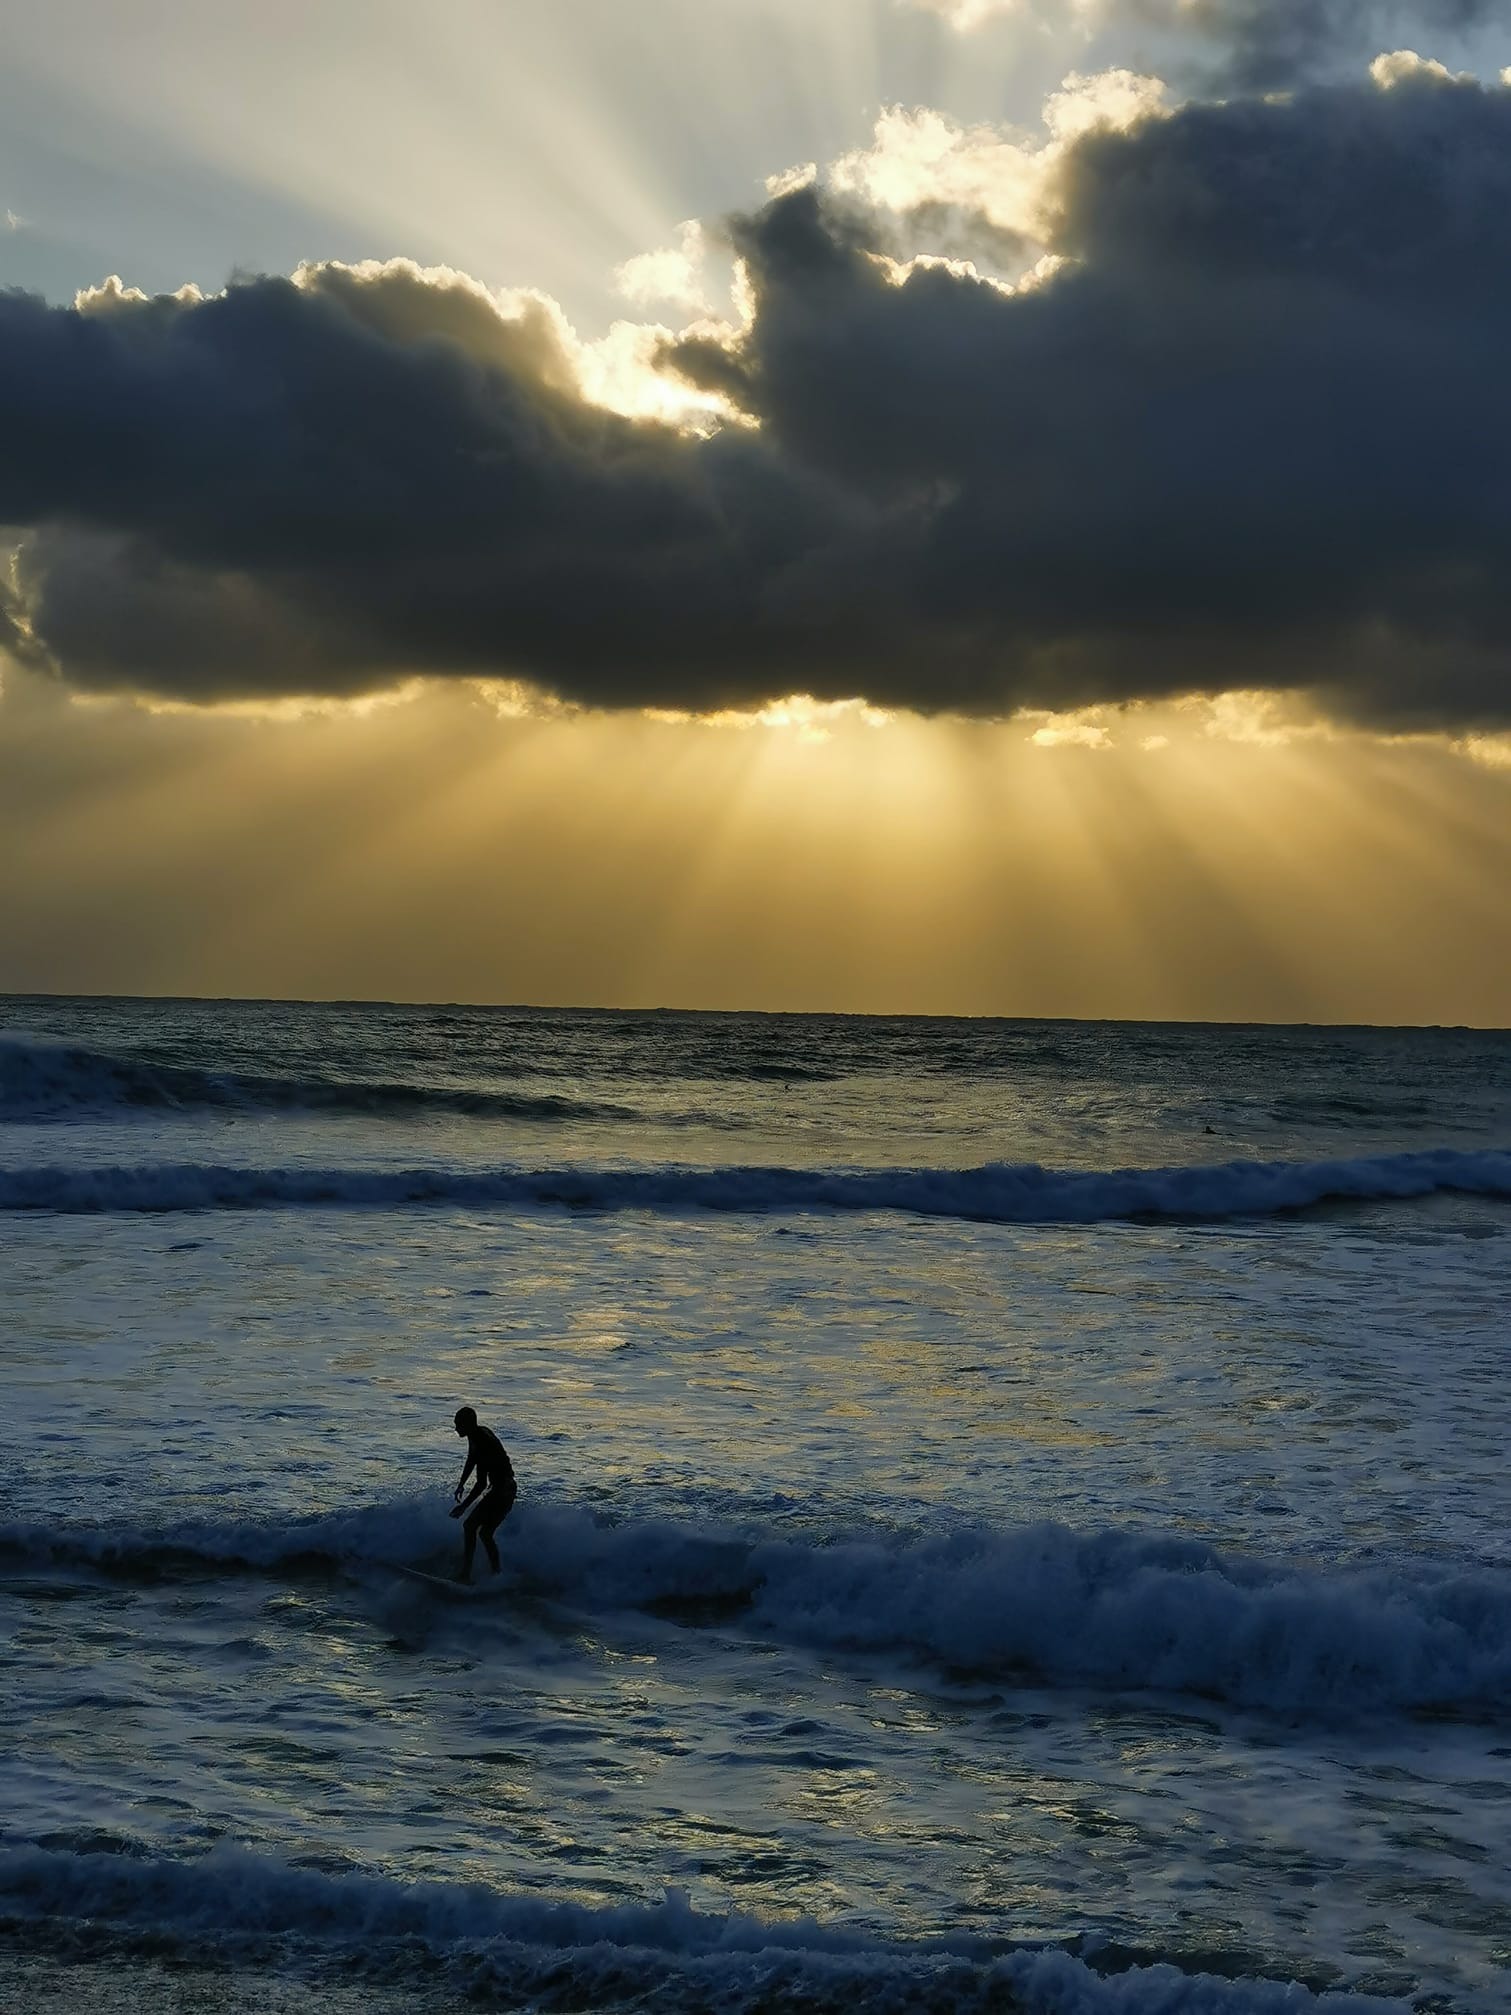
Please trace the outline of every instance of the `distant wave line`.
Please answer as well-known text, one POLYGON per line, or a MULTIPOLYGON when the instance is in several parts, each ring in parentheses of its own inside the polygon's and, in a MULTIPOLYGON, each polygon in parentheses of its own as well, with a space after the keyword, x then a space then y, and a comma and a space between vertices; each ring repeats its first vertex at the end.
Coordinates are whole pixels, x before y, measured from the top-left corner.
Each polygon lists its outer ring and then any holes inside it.
POLYGON ((1511 1199, 1511 1150, 1435 1150, 1314 1162, 1237 1162, 1079 1171, 1002 1162, 969 1168, 809 1168, 670 1164, 652 1167, 468 1168, 445 1165, 404 1168, 246 1167, 194 1164, 95 1167, 45 1166, 0 1168, 0 1212, 150 1213, 328 1206, 379 1208, 416 1205, 652 1212, 665 1215, 891 1212, 985 1223, 1092 1223, 1114 1221, 1208 1221, 1302 1211, 1328 1203, 1410 1201, 1445 1192, 1511 1199))
POLYGON ((188 1112, 206 1109, 234 1112, 320 1113, 410 1118, 431 1113, 529 1121, 599 1121, 670 1125, 730 1125, 705 1112, 660 1114, 621 1103, 556 1094, 492 1090, 482 1087, 331 1077, 283 1077, 228 1070, 213 1070, 122 1056, 61 1043, 0 1036, 0 1122, 127 1111, 188 1112))

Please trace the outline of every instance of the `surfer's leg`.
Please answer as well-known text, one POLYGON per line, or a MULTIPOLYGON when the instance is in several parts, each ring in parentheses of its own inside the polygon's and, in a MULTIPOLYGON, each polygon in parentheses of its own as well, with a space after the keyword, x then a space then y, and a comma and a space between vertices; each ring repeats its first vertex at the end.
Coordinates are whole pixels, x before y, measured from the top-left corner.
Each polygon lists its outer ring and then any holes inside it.
MULTIPOLYGON (((480 1505, 472 1511, 464 1521, 464 1554, 460 1578, 463 1583, 470 1581, 477 1541, 479 1524, 482 1516, 482 1509, 480 1505)), ((491 1539, 489 1545, 491 1551, 491 1539)))
POLYGON ((480 1532, 492 1572, 496 1574, 500 1571, 500 1556, 493 1534, 503 1514, 498 1504, 490 1498, 487 1512, 480 1523, 480 1532))
POLYGON ((480 1524, 480 1531, 493 1573, 499 1573, 501 1565, 500 1557, 494 1536, 497 1528, 512 1510, 517 1491, 511 1489, 506 1492, 491 1493, 486 1501, 487 1508, 480 1524))

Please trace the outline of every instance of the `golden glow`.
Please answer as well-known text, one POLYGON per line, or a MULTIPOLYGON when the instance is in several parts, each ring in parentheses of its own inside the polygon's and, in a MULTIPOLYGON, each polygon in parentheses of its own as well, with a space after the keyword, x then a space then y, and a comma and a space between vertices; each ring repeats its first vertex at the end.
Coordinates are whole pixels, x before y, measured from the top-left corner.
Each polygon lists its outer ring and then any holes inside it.
POLYGON ((1511 769, 1511 734, 1495 736, 1482 735, 1466 737, 1454 744, 1455 751, 1492 769, 1511 769))
POLYGON ((1043 138, 1029 138, 998 124, 963 126, 935 109, 892 106, 877 118, 870 145, 840 157, 828 176, 834 187, 903 214, 926 201, 958 205, 1002 228, 1042 242, 1048 237, 1051 192, 1067 149, 1095 127, 1121 130, 1166 111, 1167 87, 1158 79, 1121 69, 1090 75, 1072 74, 1043 102, 1043 138))
POLYGON ((1056 714, 1031 710, 1022 718, 1041 723, 1034 728, 1029 738, 1034 746, 1047 749, 1070 746, 1104 748, 1113 746, 1113 736, 1103 716, 1103 710, 1088 709, 1072 713, 1056 714))
POLYGON ((1503 894, 1511 875, 1511 771, 1427 741, 1386 742, 1207 702, 976 724, 796 698, 743 715, 613 716, 549 706, 507 684, 421 688, 364 709, 156 714, 122 704, 71 705, 45 683, 13 670, 0 703, 0 931, 7 987, 1074 1016, 1505 1022, 1511 983, 1503 894))
POLYGON ((895 716, 859 698, 836 701, 818 701, 805 694, 794 694, 752 710, 724 709, 700 714, 671 709, 645 709, 645 717, 660 723, 742 731, 758 728, 793 731, 801 741, 815 743, 829 742, 836 726, 856 724, 875 729, 890 724, 895 716))

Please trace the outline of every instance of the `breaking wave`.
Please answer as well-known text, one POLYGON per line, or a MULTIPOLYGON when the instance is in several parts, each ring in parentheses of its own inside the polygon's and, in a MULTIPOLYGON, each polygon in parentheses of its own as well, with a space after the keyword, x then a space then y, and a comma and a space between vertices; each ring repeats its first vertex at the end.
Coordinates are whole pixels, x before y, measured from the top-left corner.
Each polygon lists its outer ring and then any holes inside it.
POLYGON ((133 1842, 118 1840, 109 1851, 25 1844, 0 1847, 0 1915, 16 1931, 41 1939, 52 1956, 146 1953, 216 1967, 239 1963, 330 1970, 376 1985, 440 1985, 474 2005, 569 2008, 757 2011, 799 2006, 815 2015, 849 2015, 858 2005, 882 2015, 971 2015, 1010 2008, 1024 2015, 1360 2015, 1400 2004, 1333 1993, 1314 1995, 1298 1983, 1217 1977, 1165 1961, 1128 1965, 1124 1953, 1107 1955, 1118 1970, 1106 1973, 1069 1950, 981 1938, 892 1943, 808 1919, 777 1921, 696 1911, 682 1891, 669 1890, 662 1902, 593 1907, 454 1883, 406 1884, 358 1870, 333 1873, 222 1845, 195 1859, 152 1858, 133 1842))
POLYGON ((1081 1171, 1002 1163, 972 1168, 807 1169, 749 1166, 529 1169, 518 1166, 477 1169, 441 1165, 405 1169, 223 1166, 184 1163, 92 1168, 53 1166, 0 1168, 0 1210, 68 1213, 201 1211, 327 1205, 382 1207, 423 1204, 477 1207, 565 1207, 601 1211, 776 1213, 883 1211, 991 1223, 1090 1223, 1121 1220, 1201 1221, 1295 1212, 1331 1202, 1411 1201, 1445 1191, 1511 1199, 1511 1150, 1438 1150, 1315 1162, 1255 1162, 1081 1171))
POLYGON ((120 1056, 75 1045, 0 1036, 0 1119, 23 1120, 134 1109, 158 1112, 203 1110, 344 1113, 407 1118, 439 1113, 514 1120, 636 1120, 645 1117, 635 1108, 550 1094, 531 1095, 470 1087, 328 1077, 285 1078, 228 1070, 209 1071, 185 1065, 120 1056))
MULTIPOLYGON (((646 1611, 694 1628, 716 1622, 791 1644, 901 1657, 958 1672, 999 1675, 1042 1686, 1181 1693, 1310 1720, 1433 1710, 1496 1715, 1511 1707, 1511 1570, 1490 1566, 1302 1565, 1237 1556, 1182 1534, 1080 1533, 1052 1523, 1016 1530, 969 1529, 923 1539, 841 1536, 803 1540, 705 1523, 634 1519, 612 1524, 571 1503, 524 1501, 509 1523, 510 1586, 591 1612, 646 1611)), ((408 1502, 284 1523, 184 1523, 159 1532, 0 1526, 0 1561, 35 1572, 62 1569, 154 1582, 230 1572, 368 1577, 399 1560, 446 1571, 455 1557, 455 1530, 435 1507, 408 1502)))

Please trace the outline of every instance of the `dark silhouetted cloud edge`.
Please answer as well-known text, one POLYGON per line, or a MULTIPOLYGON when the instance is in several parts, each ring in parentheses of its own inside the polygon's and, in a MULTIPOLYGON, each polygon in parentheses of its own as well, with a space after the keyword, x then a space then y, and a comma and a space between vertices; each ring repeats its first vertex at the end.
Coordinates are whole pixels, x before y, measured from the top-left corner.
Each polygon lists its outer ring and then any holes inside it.
MULTIPOLYGON (((220 294, 143 298, 113 282, 65 308, 18 291, 0 295, 0 522, 19 529, 0 605, 0 642, 77 689, 203 703, 361 694, 412 676, 519 679, 576 706, 712 711, 799 692, 934 713, 999 716, 1237 690, 1302 694, 1333 718, 1391 732, 1498 732, 1511 715, 1511 94, 1401 55, 1356 84, 1187 104, 1084 130, 1043 153, 1036 268, 1016 288, 960 262, 901 257, 899 214, 817 178, 725 224, 742 269, 745 319, 665 336, 657 363, 665 384, 723 403, 725 422, 692 428, 594 402, 572 334, 550 303, 402 262, 239 279, 220 294)), ((954 188, 911 209, 970 228, 954 188)), ((982 238, 1018 243, 980 204, 982 238)))

